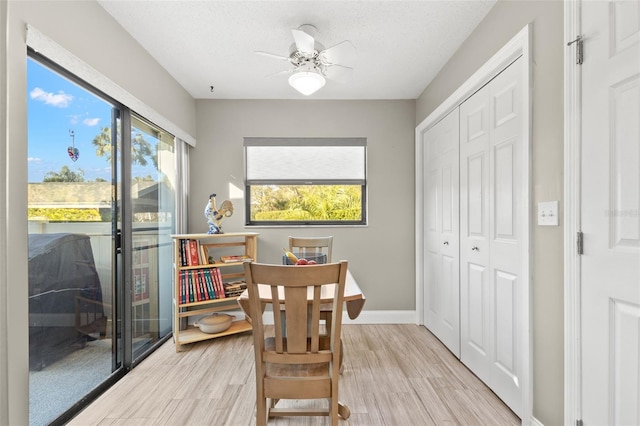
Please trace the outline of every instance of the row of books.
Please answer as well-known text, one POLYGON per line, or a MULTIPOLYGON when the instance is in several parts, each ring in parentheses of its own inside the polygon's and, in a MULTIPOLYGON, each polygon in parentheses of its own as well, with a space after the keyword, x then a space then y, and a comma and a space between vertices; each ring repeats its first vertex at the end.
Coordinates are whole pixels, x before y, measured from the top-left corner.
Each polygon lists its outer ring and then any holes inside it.
MULTIPOLYGON (((202 245, 198 240, 190 239, 180 239, 180 266, 195 266, 213 264, 217 263, 218 261, 212 257, 207 249, 207 245, 202 245)), ((233 263, 253 260, 251 257, 245 254, 239 255, 229 255, 220 257, 219 262, 224 263, 233 263)))
POLYGON ((179 274, 179 292, 180 302, 181 304, 218 299, 226 298, 224 284, 219 268, 203 268, 205 269, 181 270, 179 274))
POLYGON ((199 243, 197 240, 187 239, 179 239, 180 247, 180 255, 181 266, 195 266, 204 264, 208 264, 202 256, 199 243))

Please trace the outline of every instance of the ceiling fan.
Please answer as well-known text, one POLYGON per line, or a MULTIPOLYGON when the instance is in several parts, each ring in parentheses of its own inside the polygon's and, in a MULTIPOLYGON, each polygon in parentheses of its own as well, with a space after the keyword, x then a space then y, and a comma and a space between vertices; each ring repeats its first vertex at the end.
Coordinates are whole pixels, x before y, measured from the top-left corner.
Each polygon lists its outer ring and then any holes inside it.
POLYGON ((289 56, 283 56, 257 50, 255 53, 289 62, 294 67, 276 74, 290 74, 289 83, 292 87, 304 95, 310 95, 324 86, 327 78, 341 82, 349 81, 354 68, 337 63, 343 61, 355 53, 355 46, 348 40, 343 41, 327 49, 314 39, 318 30, 312 25, 306 24, 292 30, 294 42, 290 48, 289 56))

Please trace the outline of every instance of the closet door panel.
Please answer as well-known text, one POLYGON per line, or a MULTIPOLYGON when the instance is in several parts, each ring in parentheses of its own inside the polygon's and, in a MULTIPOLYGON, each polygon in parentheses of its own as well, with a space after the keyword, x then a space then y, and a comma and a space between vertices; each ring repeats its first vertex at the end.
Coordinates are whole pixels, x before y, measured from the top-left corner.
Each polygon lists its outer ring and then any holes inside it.
POLYGON ((487 360, 491 352, 490 323, 489 228, 489 152, 489 103, 488 88, 484 87, 460 106, 460 217, 460 255, 461 273, 460 277, 461 329, 461 360, 480 378, 487 383, 490 377, 490 369, 487 360))
POLYGON ((521 70, 518 60, 460 105, 461 139, 460 145, 461 183, 460 193, 461 235, 460 251, 461 273, 461 361, 489 386, 515 412, 520 414, 522 409, 522 365, 517 361, 522 359, 523 336, 516 331, 521 330, 522 285, 521 268, 522 250, 520 230, 523 213, 522 184, 521 171, 525 169, 522 154, 521 70))
POLYGON ((521 330, 520 309, 523 303, 522 288, 524 281, 521 275, 522 237, 517 231, 522 228, 519 222, 524 215, 522 193, 521 189, 523 184, 521 171, 526 167, 523 163, 522 94, 522 70, 519 65, 522 61, 518 60, 489 82, 490 114, 490 136, 491 168, 490 215, 491 219, 490 264, 491 317, 493 345, 495 349, 490 358, 491 368, 491 387, 515 413, 520 413, 522 409, 522 366, 514 361, 522 358, 520 353, 525 336, 514 331, 521 330))
POLYGON ((460 337, 459 308, 459 126, 458 111, 454 110, 423 135, 426 168, 424 186, 426 190, 424 211, 427 217, 424 218, 425 228, 425 258, 424 288, 425 325, 459 358, 460 337))

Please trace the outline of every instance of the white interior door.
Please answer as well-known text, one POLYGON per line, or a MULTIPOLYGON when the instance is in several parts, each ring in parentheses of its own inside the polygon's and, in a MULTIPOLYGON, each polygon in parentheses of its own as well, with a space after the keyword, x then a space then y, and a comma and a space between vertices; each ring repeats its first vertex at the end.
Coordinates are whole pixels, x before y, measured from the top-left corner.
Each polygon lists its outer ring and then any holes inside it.
POLYGON ((584 238, 584 253, 581 259, 581 300, 582 418, 584 425, 640 425, 640 293, 640 4, 636 1, 584 1, 582 5, 582 23, 585 54, 582 69, 582 116, 581 213, 584 238))
POLYGON ((522 273, 527 248, 522 245, 525 215, 526 180, 523 171, 527 169, 526 164, 523 109, 522 59, 518 59, 460 106, 460 184, 461 232, 460 236, 461 324, 461 360, 476 374, 519 416, 523 417, 524 340, 522 320, 528 277, 522 273))
POLYGON ((427 131, 423 136, 425 173, 424 180, 425 195, 424 199, 425 247, 424 291, 425 321, 426 327, 447 346, 452 353, 460 357, 459 299, 459 131, 458 108, 456 108, 443 119, 427 131))

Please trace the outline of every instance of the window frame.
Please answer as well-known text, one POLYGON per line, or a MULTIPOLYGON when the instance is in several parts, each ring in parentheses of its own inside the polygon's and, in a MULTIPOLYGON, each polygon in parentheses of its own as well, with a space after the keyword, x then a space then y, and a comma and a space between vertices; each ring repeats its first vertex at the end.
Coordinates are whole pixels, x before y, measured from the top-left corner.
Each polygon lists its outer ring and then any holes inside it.
POLYGON ((306 138, 302 137, 284 138, 252 137, 245 137, 243 149, 244 159, 245 209, 245 226, 252 227, 316 226, 367 226, 367 194, 368 190, 367 153, 367 141, 366 137, 306 138), (360 210, 362 219, 355 220, 251 220, 251 187, 261 185, 292 186, 309 186, 326 185, 330 186, 343 185, 352 185, 360 186, 361 198, 360 210), (267 146, 287 148, 287 146, 294 147, 317 146, 344 147, 363 147, 363 177, 348 179, 323 179, 317 178, 311 179, 297 178, 277 179, 249 179, 249 165, 247 149, 252 146, 262 147, 267 146))

